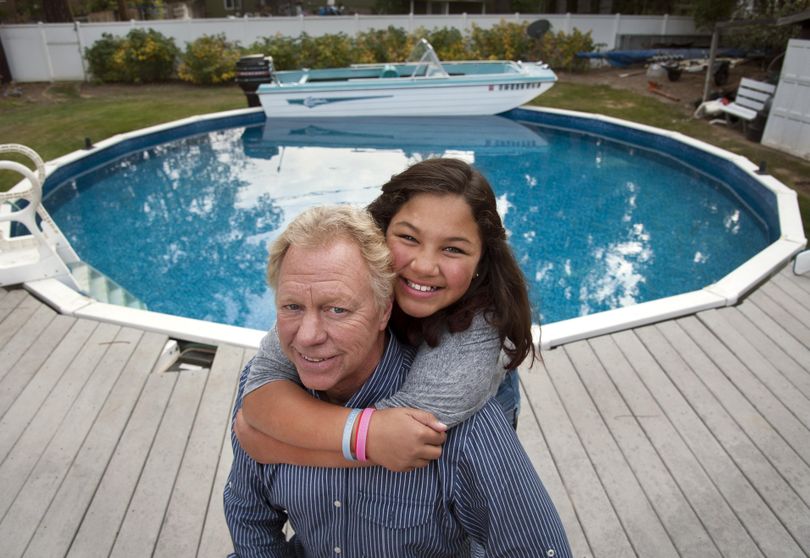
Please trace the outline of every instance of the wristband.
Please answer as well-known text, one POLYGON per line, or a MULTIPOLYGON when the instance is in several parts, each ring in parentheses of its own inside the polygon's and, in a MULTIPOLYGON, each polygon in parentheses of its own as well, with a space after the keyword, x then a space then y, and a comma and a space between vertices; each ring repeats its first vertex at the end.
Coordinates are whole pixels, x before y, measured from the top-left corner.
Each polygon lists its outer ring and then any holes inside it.
POLYGON ((362 410, 356 408, 351 410, 348 416, 343 430, 342 447, 342 452, 345 459, 349 461, 356 461, 356 460, 351 451, 351 442, 354 424, 358 416, 362 410))
POLYGON ((356 446, 357 459, 360 461, 367 461, 366 448, 368 429, 371 417, 376 409, 371 407, 363 410, 360 416, 357 433, 356 446))

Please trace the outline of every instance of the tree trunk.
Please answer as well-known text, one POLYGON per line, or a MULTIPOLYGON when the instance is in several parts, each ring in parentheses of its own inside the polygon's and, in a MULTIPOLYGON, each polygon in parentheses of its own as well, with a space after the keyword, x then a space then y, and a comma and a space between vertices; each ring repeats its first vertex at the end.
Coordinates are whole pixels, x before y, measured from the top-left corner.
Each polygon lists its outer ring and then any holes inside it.
POLYGON ((121 21, 126 21, 129 19, 127 11, 127 0, 118 0, 117 3, 118 19, 121 21))
POLYGON ((49 23, 72 22, 73 20, 68 3, 68 0, 43 0, 43 8, 44 20, 49 23))

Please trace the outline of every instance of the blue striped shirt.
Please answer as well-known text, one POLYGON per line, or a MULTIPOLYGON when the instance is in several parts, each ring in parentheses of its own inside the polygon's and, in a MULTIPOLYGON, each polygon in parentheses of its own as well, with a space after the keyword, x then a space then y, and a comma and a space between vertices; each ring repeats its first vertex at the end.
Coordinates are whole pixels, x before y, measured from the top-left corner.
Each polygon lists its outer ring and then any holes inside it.
MULTIPOLYGON (((480 552, 473 541, 485 549, 487 556, 542 557, 570 557, 570 550, 559 516, 520 443, 496 402, 491 399, 481 410, 449 432, 441 458, 420 469, 407 473, 395 473, 380 467, 338 469, 279 465, 261 465, 249 458, 233 435, 234 460, 224 495, 225 513, 237 554, 243 558, 263 556, 284 557, 460 557, 480 552), (288 518, 296 534, 291 541, 286 541, 281 529, 288 518)), ((370 378, 346 405, 352 407, 367 407, 397 391, 407 375, 415 351, 389 336, 385 354, 370 378)), ((242 375, 235 409, 239 407, 250 363, 242 375)))

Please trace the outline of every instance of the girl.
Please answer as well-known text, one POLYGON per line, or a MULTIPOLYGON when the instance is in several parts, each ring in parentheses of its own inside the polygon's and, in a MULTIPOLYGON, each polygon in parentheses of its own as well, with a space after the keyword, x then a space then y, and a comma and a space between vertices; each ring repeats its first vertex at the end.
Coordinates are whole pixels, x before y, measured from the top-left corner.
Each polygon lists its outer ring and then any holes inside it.
MULTIPOLYGON (((514 426, 517 412, 517 373, 513 369, 535 353, 531 332, 531 314, 525 281, 508 245, 491 187, 483 176, 463 161, 452 159, 430 159, 414 165, 384 184, 381 195, 367 208, 385 234, 397 276, 391 326, 400 339, 419 348, 405 384, 397 394, 378 404, 368 432, 367 453, 369 460, 397 472, 423 466, 440 455, 445 431, 477 411, 501 386, 499 400, 514 426)), ((242 447, 258 462, 329 466, 350 466, 341 453, 342 434, 350 409, 315 400, 299 387, 295 370, 283 353, 273 329, 263 340, 247 382, 243 408, 234 426, 242 447)))

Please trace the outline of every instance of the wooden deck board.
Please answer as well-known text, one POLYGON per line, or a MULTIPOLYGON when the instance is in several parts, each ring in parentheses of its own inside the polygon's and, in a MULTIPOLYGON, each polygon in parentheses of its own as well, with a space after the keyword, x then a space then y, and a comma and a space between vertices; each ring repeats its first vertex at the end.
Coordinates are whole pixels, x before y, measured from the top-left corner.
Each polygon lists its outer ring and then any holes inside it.
POLYGON ((149 556, 154 549, 177 476, 207 377, 207 371, 190 370, 174 373, 179 376, 165 411, 158 431, 121 526, 110 556, 149 556))
MULTIPOLYGON (((711 344, 711 336, 693 316, 673 322, 666 322, 658 326, 689 367, 677 370, 683 374, 675 380, 702 422, 693 424, 689 432, 690 445, 700 461, 764 554, 768 556, 801 555, 801 550, 766 501, 778 500, 777 494, 764 494, 760 489, 766 481, 756 473, 766 473, 769 481, 781 488, 778 479, 762 460, 760 455, 721 402, 729 395, 736 395, 735 387, 702 349, 711 344)), ((745 398, 738 398, 735 403, 742 405, 745 398)), ((781 511, 776 501, 776 511, 781 511)))
POLYGON ((160 334, 145 333, 139 340, 112 390, 104 403, 78 453, 46 512, 38 524, 31 543, 26 550, 25 556, 64 556, 67 551, 102 478, 123 431, 130 417, 132 408, 142 393, 152 364, 165 343, 166 337, 160 334))
POLYGON ((229 414, 242 363, 244 350, 226 346, 218 350, 207 380, 201 401, 170 501, 153 556, 179 557, 196 555, 200 537, 205 521, 209 500, 219 495, 212 494, 218 459, 222 449, 222 439, 229 425, 221 419, 229 414))
POLYGON ((700 461, 700 456, 710 454, 717 449, 692 406, 672 377, 692 372, 656 327, 650 327, 614 334, 612 338, 634 368, 642 385, 633 385, 632 381, 616 378, 616 382, 669 471, 697 516, 714 545, 724 556, 762 556, 757 547, 711 477, 710 472, 700 461), (655 416, 650 410, 659 407, 664 416, 655 416))
MULTIPOLYGON (((544 362, 521 372, 523 400, 518 434, 560 511, 576 556, 700 556, 747 557, 810 556, 810 279, 783 270, 739 305, 566 345, 544 353, 544 362)), ((4 556, 225 556, 232 548, 222 510, 222 491, 232 460, 229 435, 230 415, 238 373, 254 352, 222 345, 211 371, 168 373, 152 370, 166 337, 56 315, 20 289, 0 289, 0 532, 4 556)))
POLYGON ((604 419, 622 450, 623 455, 641 485, 648 500, 655 511, 655 517, 649 517, 650 521, 661 522, 680 555, 721 556, 716 547, 661 458, 642 424, 652 425, 667 419, 661 410, 647 394, 635 392, 643 389, 630 364, 613 339, 607 336, 590 340, 589 344, 600 364, 586 361, 577 367, 604 419), (628 405, 634 399, 632 408, 628 405))

